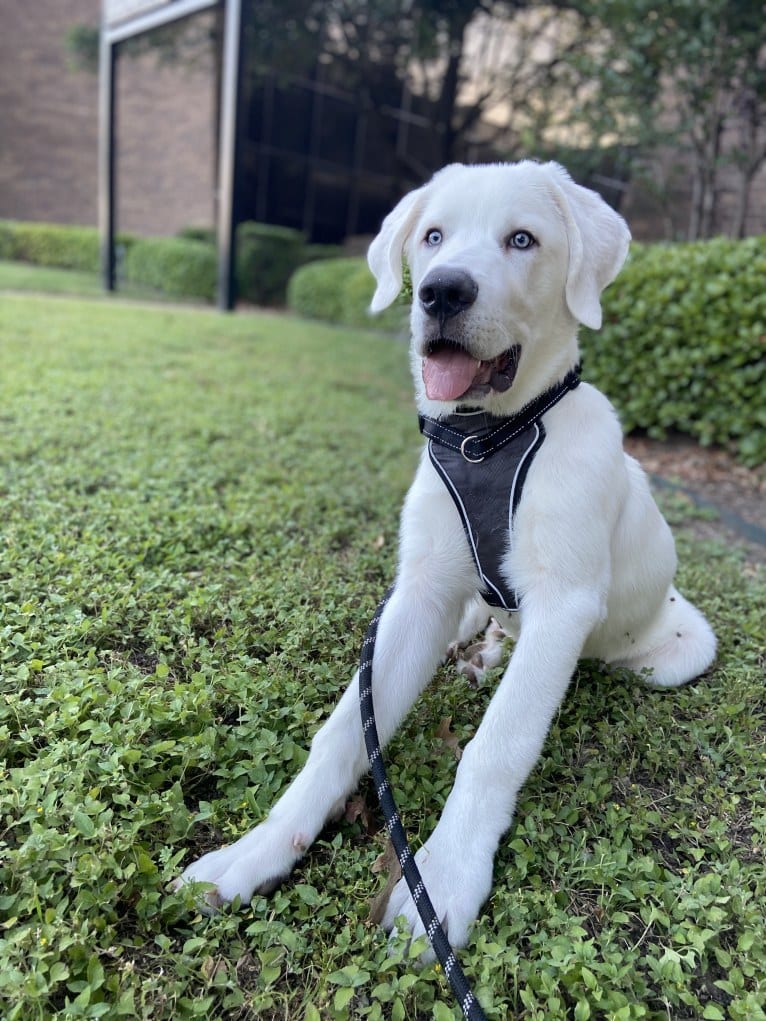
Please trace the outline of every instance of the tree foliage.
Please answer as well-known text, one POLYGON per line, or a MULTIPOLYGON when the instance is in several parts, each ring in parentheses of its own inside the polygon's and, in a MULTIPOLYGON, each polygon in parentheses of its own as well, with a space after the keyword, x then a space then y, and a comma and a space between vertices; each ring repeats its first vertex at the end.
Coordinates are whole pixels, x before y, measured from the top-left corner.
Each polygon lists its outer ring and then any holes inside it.
POLYGON ((738 182, 732 233, 743 235, 752 180, 766 158, 766 47, 763 30, 766 19, 766 5, 760 0, 674 0, 659 5, 655 0, 583 0, 576 4, 583 25, 579 42, 566 67, 578 99, 574 112, 595 145, 616 137, 632 146, 639 160, 644 162, 665 146, 676 149, 692 176, 692 199, 686 235, 691 239, 709 236, 717 230, 722 173, 733 168, 738 182))
POLYGON ((498 100, 497 84, 482 91, 473 90, 471 108, 464 106, 464 88, 472 73, 468 43, 469 27, 482 17, 510 19, 515 13, 530 6, 529 0, 328 0, 267 0, 252 5, 248 11, 248 51, 251 70, 276 69, 289 74, 320 75, 322 81, 357 97, 358 103, 379 108, 401 98, 403 89, 430 101, 434 138, 435 165, 452 160, 461 152, 461 143, 489 105, 498 100), (280 23, 279 35, 274 32, 274 23, 280 23))

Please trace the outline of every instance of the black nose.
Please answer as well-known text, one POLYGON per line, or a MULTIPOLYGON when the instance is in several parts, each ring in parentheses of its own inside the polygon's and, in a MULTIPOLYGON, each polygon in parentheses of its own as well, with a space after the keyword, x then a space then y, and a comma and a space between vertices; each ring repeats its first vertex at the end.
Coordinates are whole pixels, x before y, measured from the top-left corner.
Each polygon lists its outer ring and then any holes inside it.
POLYGON ((418 294, 423 310, 431 317, 438 319, 442 324, 448 319, 457 315, 473 304, 478 294, 478 285, 467 272, 460 270, 433 270, 423 281, 419 289, 418 294))

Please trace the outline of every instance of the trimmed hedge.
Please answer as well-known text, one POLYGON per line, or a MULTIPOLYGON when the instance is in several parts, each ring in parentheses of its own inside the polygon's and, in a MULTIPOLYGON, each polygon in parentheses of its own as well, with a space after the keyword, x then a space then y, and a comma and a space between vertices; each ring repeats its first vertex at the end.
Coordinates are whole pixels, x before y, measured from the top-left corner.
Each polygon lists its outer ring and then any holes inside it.
POLYGON ((0 221, 0 259, 27 262, 42 266, 64 268, 97 273, 99 268, 99 238, 96 228, 16 221, 0 221))
MULTIPOLYGON (((238 298, 257 305, 273 306, 285 304, 288 281, 300 266, 311 261, 336 257, 342 252, 338 246, 307 245, 305 235, 291 228, 248 221, 238 225, 236 239, 236 278, 238 298)), ((206 243, 212 246, 216 244, 215 231, 210 228, 189 226, 181 230, 177 237, 206 243)))
POLYGON ((291 311, 303 316, 332 322, 353 327, 394 331, 401 330, 406 323, 406 305, 402 300, 379 315, 373 316, 367 311, 374 291, 374 279, 364 259, 359 257, 347 257, 336 259, 326 259, 305 265, 292 276, 287 289, 287 303, 291 311))
POLYGON ((287 303, 290 310, 306 317, 337 323, 345 323, 342 293, 350 276, 359 272, 363 260, 355 257, 346 258, 330 259, 308 264, 298 270, 290 279, 287 291, 287 303))
MULTIPOLYGON (((209 227, 192 227, 183 229, 176 238, 143 238, 122 234, 116 238, 124 256, 119 271, 121 281, 151 288, 159 293, 212 300, 215 294, 217 257, 215 231, 209 227)), ((284 305, 288 280, 297 268, 308 261, 337 255, 337 246, 308 246, 301 232, 292 229, 247 222, 237 229, 236 271, 239 297, 258 305, 284 305)), ((98 273, 100 241, 96 228, 0 220, 0 259, 98 273)))
POLYGON ((144 285, 169 295, 196 297, 211 301, 215 297, 217 277, 217 257, 215 249, 205 242, 175 238, 142 238, 134 240, 127 250, 124 267, 126 279, 133 283, 144 285))
MULTIPOLYGON (((644 429, 652 437, 663 439, 671 429, 686 433, 705 445, 716 443, 730 447, 745 464, 756 465, 766 461, 766 236, 737 241, 723 239, 687 244, 634 245, 626 267, 603 296, 604 324, 600 331, 581 330, 586 376, 613 399, 626 430, 644 429)), ((348 325, 395 328, 403 323, 402 304, 373 319, 366 313, 374 285, 363 258, 331 260, 301 268, 293 277, 288 288, 288 307, 298 314, 348 325)))
POLYGON ((14 261, 15 257, 14 253, 15 245, 14 246, 15 223, 11 221, 0 220, 0 260, 7 261, 14 261))
POLYGON ((193 226, 188 226, 179 230, 176 236, 181 239, 185 240, 200 241, 206 243, 215 247, 217 239, 215 229, 211 227, 193 226))
POLYGON ((259 305, 284 305, 288 280, 304 260, 306 237, 298 231, 288 228, 245 221, 238 227, 236 242, 236 280, 239 299, 259 305))
POLYGON ((689 244, 636 245, 625 268, 603 297, 604 324, 600 332, 582 330, 582 346, 587 377, 608 394, 618 407, 625 430, 645 429, 651 437, 663 439, 671 429, 686 433, 705 445, 716 443, 730 447, 745 464, 758 465, 766 460, 766 245, 766 236, 737 241, 722 238, 689 244))

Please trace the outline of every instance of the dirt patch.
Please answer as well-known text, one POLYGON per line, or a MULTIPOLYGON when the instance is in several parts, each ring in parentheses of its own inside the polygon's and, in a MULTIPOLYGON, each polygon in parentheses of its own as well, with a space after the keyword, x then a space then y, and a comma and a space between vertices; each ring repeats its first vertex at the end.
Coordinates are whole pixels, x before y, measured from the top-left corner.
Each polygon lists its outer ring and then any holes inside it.
POLYGON ((642 465, 650 475, 656 488, 672 488, 684 494, 697 505, 714 509, 718 516, 714 519, 694 522, 694 528, 703 538, 716 536, 742 544, 749 562, 766 564, 766 465, 753 469, 746 468, 722 448, 701 446, 685 436, 673 436, 662 442, 632 435, 626 439, 625 447, 642 465))

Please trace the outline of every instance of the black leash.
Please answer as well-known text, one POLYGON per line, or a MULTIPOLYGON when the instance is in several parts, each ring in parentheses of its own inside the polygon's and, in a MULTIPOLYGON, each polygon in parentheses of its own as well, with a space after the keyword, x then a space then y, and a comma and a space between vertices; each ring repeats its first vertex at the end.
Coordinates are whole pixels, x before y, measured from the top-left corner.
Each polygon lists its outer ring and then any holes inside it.
POLYGON ((359 694, 364 738, 372 775, 391 840, 407 883, 433 949, 467 1021, 486 1021, 486 1017, 467 980, 436 914, 409 846, 408 839, 400 818, 386 773, 375 722, 372 689, 372 668, 378 624, 392 590, 390 588, 379 605, 366 633, 362 648, 359 670, 359 694))

